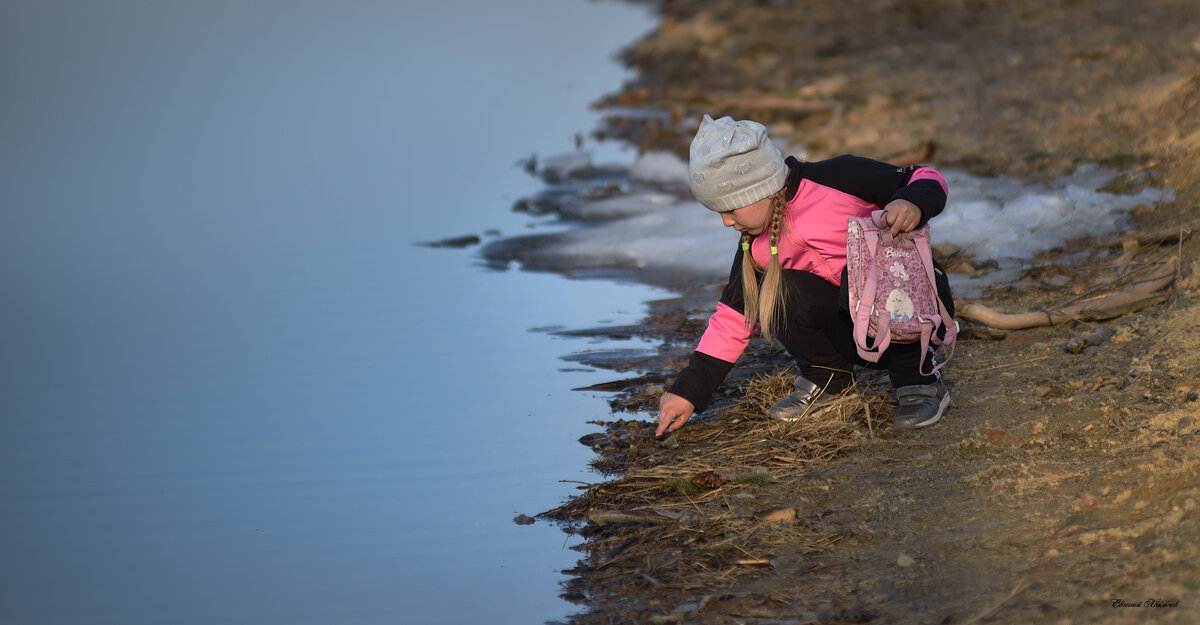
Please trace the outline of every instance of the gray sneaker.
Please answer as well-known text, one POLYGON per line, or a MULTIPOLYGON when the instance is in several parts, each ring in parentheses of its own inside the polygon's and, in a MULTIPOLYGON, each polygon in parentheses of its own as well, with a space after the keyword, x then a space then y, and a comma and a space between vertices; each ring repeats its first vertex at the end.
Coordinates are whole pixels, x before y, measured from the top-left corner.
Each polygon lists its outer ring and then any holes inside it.
POLYGON ((919 428, 932 425, 939 421, 950 402, 950 395, 942 380, 928 385, 914 385, 897 388, 898 405, 893 420, 894 429, 898 430, 919 428))
POLYGON ((827 404, 833 401, 839 395, 823 392, 821 387, 799 375, 793 383, 795 389, 792 393, 775 403, 768 411, 768 418, 779 420, 797 420, 809 414, 813 414, 827 404))

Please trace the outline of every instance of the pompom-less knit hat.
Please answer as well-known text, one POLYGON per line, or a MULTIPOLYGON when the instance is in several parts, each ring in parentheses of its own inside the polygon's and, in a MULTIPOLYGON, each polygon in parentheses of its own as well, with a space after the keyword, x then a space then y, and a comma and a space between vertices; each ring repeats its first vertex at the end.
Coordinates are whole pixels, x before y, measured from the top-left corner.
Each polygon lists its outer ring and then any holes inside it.
POLYGON ((714 121, 709 115, 705 115, 690 146, 689 171, 691 190, 698 201, 710 210, 724 212, 744 207, 771 195, 783 187, 787 177, 787 169, 782 155, 767 135, 766 129, 762 124, 748 120, 736 121, 727 116, 714 121))

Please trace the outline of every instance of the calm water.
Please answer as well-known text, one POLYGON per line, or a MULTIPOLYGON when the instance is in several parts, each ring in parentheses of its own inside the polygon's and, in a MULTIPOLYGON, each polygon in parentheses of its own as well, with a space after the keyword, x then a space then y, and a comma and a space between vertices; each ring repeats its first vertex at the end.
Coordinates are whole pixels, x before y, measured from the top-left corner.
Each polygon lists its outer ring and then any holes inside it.
POLYGON ((528 231, 531 219, 507 212, 511 202, 538 187, 513 164, 524 156, 569 150, 573 134, 595 126, 587 104, 623 80, 609 56, 652 25, 646 11, 619 3, 554 0, 507 2, 6 2, 0 6, 0 76, 5 88, 0 141, 0 623, 538 623, 576 610, 558 598, 560 573, 578 557, 554 526, 515 526, 512 516, 546 511, 575 491, 559 479, 591 480, 588 451, 573 441, 609 414, 605 398, 567 390, 613 377, 602 372, 565 372, 560 356, 592 345, 528 330, 538 326, 632 323, 653 293, 645 288, 482 269, 471 251, 425 248, 413 243, 496 229, 508 235, 528 231))

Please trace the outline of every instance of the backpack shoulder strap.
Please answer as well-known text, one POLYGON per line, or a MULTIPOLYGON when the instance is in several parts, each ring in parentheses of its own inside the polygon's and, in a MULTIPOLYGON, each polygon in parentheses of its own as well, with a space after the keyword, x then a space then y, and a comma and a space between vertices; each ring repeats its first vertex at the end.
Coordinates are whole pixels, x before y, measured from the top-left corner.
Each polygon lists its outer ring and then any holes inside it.
POLYGON ((871 319, 877 312, 874 305, 878 284, 878 278, 876 257, 880 243, 881 232, 878 228, 878 223, 882 218, 882 211, 877 211, 872 215, 876 228, 862 226, 862 236, 868 252, 857 269, 866 273, 862 278, 862 287, 854 304, 853 317, 853 333, 857 350, 860 356, 870 362, 877 362, 890 343, 891 338, 888 329, 889 317, 879 314, 876 319, 875 343, 871 344, 868 335, 871 319))

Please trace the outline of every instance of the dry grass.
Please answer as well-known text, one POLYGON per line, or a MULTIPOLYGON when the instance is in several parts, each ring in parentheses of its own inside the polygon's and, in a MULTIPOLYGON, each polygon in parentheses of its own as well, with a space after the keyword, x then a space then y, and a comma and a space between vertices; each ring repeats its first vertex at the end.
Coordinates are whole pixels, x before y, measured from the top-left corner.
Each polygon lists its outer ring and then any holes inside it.
POLYGON ((777 374, 756 376, 746 384, 744 397, 734 406, 706 423, 692 424, 662 441, 653 438, 653 425, 627 421, 611 427, 610 434, 620 445, 604 451, 605 457, 619 457, 626 468, 620 478, 587 487, 586 492, 543 516, 565 521, 592 521, 583 531, 590 540, 580 548, 590 554, 580 565, 591 589, 607 584, 649 583, 659 589, 719 589, 737 578, 769 572, 773 555, 783 547, 790 553, 820 551, 838 538, 812 529, 804 521, 779 523, 760 520, 754 514, 764 508, 796 504, 772 499, 793 492, 802 469, 832 460, 857 447, 879 427, 881 409, 888 401, 868 388, 840 396, 827 409, 792 422, 772 421, 764 415, 773 403, 793 390, 794 372, 785 371, 777 374))
MULTIPOLYGON (((709 501, 722 495, 724 489, 742 486, 739 475, 785 470, 831 460, 858 446, 864 436, 872 436, 881 422, 880 413, 887 400, 869 388, 843 394, 822 410, 795 421, 775 421, 764 416, 770 406, 793 390, 794 373, 785 371, 777 374, 756 376, 746 384, 744 397, 733 407, 706 423, 690 425, 660 441, 653 439, 653 427, 643 427, 632 438, 626 430, 624 437, 628 448, 621 452, 625 469, 621 478, 591 486, 587 493, 548 513, 551 517, 565 520, 582 518, 587 510, 596 506, 636 510, 677 507, 679 502, 659 497, 662 493, 699 494, 692 503, 709 501), (715 488, 690 489, 679 483, 709 472, 717 473, 722 484, 715 488)), ((604 461, 606 469, 615 463, 604 461)))

